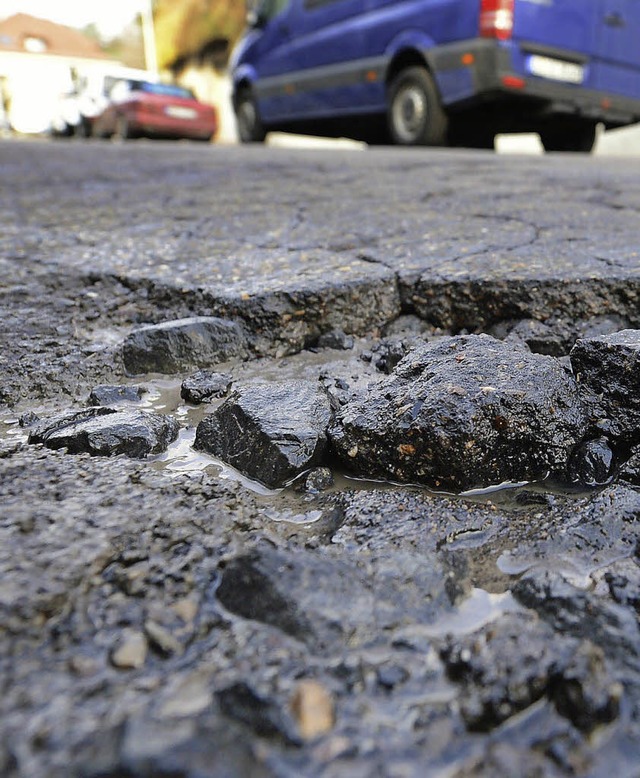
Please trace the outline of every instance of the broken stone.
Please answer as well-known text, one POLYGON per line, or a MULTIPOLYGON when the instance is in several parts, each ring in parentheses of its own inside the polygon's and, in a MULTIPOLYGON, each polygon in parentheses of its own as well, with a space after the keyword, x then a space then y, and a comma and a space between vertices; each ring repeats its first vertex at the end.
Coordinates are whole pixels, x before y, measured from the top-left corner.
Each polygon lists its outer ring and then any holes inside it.
POLYGON ((637 669, 640 653, 640 632, 637 615, 633 610, 591 592, 575 587, 558 571, 534 569, 524 574, 512 588, 512 593, 521 604, 535 611, 558 632, 589 640, 597 645, 607 646, 607 657, 637 669))
POLYGON ((574 378, 553 358, 531 354, 521 348, 484 336, 458 336, 427 344, 411 352, 400 362, 393 374, 341 408, 329 431, 335 452, 353 473, 360 476, 426 484, 433 487, 461 490, 507 482, 534 481, 554 474, 564 479, 569 456, 586 431, 586 422, 574 378))
POLYGON ((112 664, 119 669, 137 669, 143 666, 147 657, 148 647, 146 637, 141 632, 133 631, 127 631, 121 638, 112 651, 110 657, 112 664))
MULTIPOLYGON (((604 572, 603 579, 611 596, 615 602, 633 609, 640 618, 640 568, 634 559, 620 559, 615 562, 604 572)), ((638 556, 638 548, 635 555, 638 556)))
POLYGON ((618 716, 623 689, 620 683, 613 680, 607 671, 603 650, 588 642, 583 642, 565 667, 558 670, 552 679, 550 695, 560 713, 571 721, 580 730, 590 732, 598 725, 610 723, 618 716))
POLYGON ((527 346, 532 352, 558 357, 567 356, 577 339, 610 334, 628 326, 624 318, 613 316, 598 316, 582 320, 560 317, 551 317, 542 321, 535 319, 505 320, 492 325, 487 333, 501 340, 519 341, 527 346))
POLYGON ((354 346, 354 336, 345 334, 342 330, 334 330, 322 334, 318 339, 318 347, 339 350, 351 350, 354 346))
MULTIPOLYGON (((340 407, 356 397, 359 391, 363 390, 370 384, 372 380, 381 380, 377 373, 373 375, 373 371, 369 368, 360 373, 357 369, 352 371, 351 375, 345 376, 335 374, 330 368, 321 370, 319 377, 319 381, 329 397, 331 402, 332 408, 336 409, 340 407)), ((360 354, 359 361, 363 358, 360 354)))
POLYGON ((182 646, 175 636, 165 627, 148 618, 144 625, 145 634, 151 645, 163 655, 168 656, 182 653, 182 646))
POLYGON ((610 335, 604 335, 578 340, 570 353, 571 363, 581 390, 586 396, 590 404, 595 404, 601 415, 609 420, 608 432, 628 442, 635 443, 640 440, 640 330, 627 329, 610 335))
POLYGON ((125 402, 139 402, 146 390, 142 387, 122 385, 117 386, 107 385, 97 385, 91 392, 88 399, 89 405, 94 406, 110 406, 125 402))
POLYGON ((32 412, 26 412, 21 414, 19 418, 19 425, 21 428, 25 428, 33 426, 40 421, 40 417, 32 412))
POLYGON ((640 486, 640 446, 636 446, 631 449, 629 458, 622 467, 619 474, 620 479, 636 486, 640 486))
POLYGON ((131 718, 126 724, 124 733, 121 733, 123 762, 126 759, 127 767, 120 765, 107 775, 111 778, 120 775, 129 775, 143 772, 153 775, 154 769, 146 766, 162 759, 165 766, 168 755, 180 748, 184 743, 188 743, 193 736, 195 728, 193 720, 177 721, 168 721, 161 717, 157 719, 131 718), (143 770, 133 767, 136 762, 141 763, 147 768, 143 770))
POLYGON ((212 400, 224 397, 228 392, 232 382, 232 377, 227 374, 204 370, 197 372, 182 382, 181 389, 181 396, 184 400, 193 404, 199 404, 208 402, 212 400))
POLYGON ((405 682, 409 677, 408 671, 403 667, 394 663, 393 665, 386 665, 378 669, 377 674, 377 680, 379 685, 386 690, 391 690, 405 682))
POLYGON ((193 317, 143 327, 131 333, 123 343, 123 356, 125 368, 129 374, 137 374, 154 372, 169 374, 173 374, 199 367, 203 368, 232 358, 243 357, 246 353, 246 338, 239 325, 232 321, 215 317, 193 317))
POLYGON ((221 710, 225 715, 250 727, 257 735, 270 738, 280 738, 289 743, 298 744, 298 739, 293 732, 292 724, 275 702, 256 692, 251 686, 244 682, 239 682, 217 692, 216 697, 221 710))
POLYGON ((325 467, 321 467, 311 470, 306 476, 302 484, 300 485, 302 490, 309 494, 317 494, 331 488, 334 484, 334 478, 330 469, 325 467))
POLYGON ((480 756, 474 755, 466 760, 454 774, 452 778, 482 778, 502 776, 512 778, 520 778, 524 776, 540 778, 562 778, 566 775, 574 775, 578 772, 568 768, 566 772, 560 770, 556 764, 561 761, 554 753, 552 757, 532 749, 515 746, 507 742, 490 742, 480 756))
POLYGON ((287 384, 269 383, 251 384, 235 390, 229 398, 211 414, 201 421, 197 428, 194 447, 218 457, 249 477, 271 488, 279 488, 304 471, 320 463, 327 446, 326 430, 331 414, 328 397, 316 383, 304 381, 293 381, 287 384))
POLYGON ((371 360, 378 371, 390 375, 402 359, 415 347, 424 344, 425 340, 417 338, 399 339, 389 338, 381 341, 374 346, 371 350, 371 360))
POLYGON ((526 614, 512 614, 459 641, 451 639, 441 653, 450 679, 464 685, 460 712, 471 731, 489 731, 542 698, 552 701, 560 714, 584 731, 590 731, 600 724, 610 722, 618 715, 621 687, 608 672, 602 651, 589 641, 566 637, 526 614))
POLYGON ((591 487, 605 485, 611 479, 614 468, 614 454, 607 438, 603 436, 586 442, 577 447, 570 461, 568 471, 569 481, 591 487))
POLYGON ((102 407, 95 407, 76 412, 66 412, 42 421, 32 429, 28 441, 33 444, 41 444, 50 449, 66 448, 70 454, 88 453, 94 456, 114 456, 120 454, 133 458, 143 458, 149 454, 161 453, 178 437, 179 425, 176 420, 168 416, 133 410, 118 410, 102 407))
MULTIPOLYGON (((231 613, 272 627, 307 645, 313 652, 324 653, 348 645, 350 649, 366 644, 383 630, 398 630, 415 623, 430 625, 429 634, 434 634, 434 622, 445 619, 458 607, 452 601, 452 587, 447 584, 449 576, 435 559, 425 566, 423 555, 395 552, 387 547, 375 560, 375 576, 370 576, 363 559, 362 568, 351 559, 342 561, 318 552, 300 549, 289 552, 262 544, 222 563, 220 581, 216 594, 218 601, 231 613)), ((456 588, 467 590, 471 586, 460 580, 456 588)))
POLYGON ((199 608, 199 604, 197 600, 190 597, 186 597, 175 602, 172 606, 173 611, 183 622, 185 624, 189 625, 193 623, 198 613, 199 608))
POLYGON ((69 658, 68 666, 70 671, 79 677, 89 677, 94 675, 101 669, 101 665, 97 659, 95 658, 80 655, 76 655, 69 658))
MULTIPOLYGON (((517 615, 505 618, 493 625, 458 641, 452 639, 441 653, 450 679, 464 686, 461 704, 461 713, 468 728, 473 731, 489 731, 543 697, 549 685, 551 668, 560 657, 557 646, 552 645, 553 631, 544 625, 540 628, 534 627, 531 619, 517 615)), ((566 662, 575 647, 574 642, 563 645, 562 659, 566 662)))
POLYGON ((266 624, 318 650, 323 650, 341 642, 348 634, 353 644, 357 643, 356 632, 359 626, 370 627, 375 600, 350 565, 318 557, 308 552, 291 553, 277 550, 265 545, 230 560, 225 564, 216 594, 219 601, 227 610, 239 616, 266 624))
MULTIPOLYGON (((154 776, 193 778, 200 776, 213 775, 229 778, 233 776, 250 776, 254 778, 269 778, 273 775, 253 752, 250 744, 246 738, 246 730, 222 717, 208 718, 201 715, 181 718, 137 716, 130 715, 125 724, 119 727, 116 745, 107 744, 102 747, 108 756, 104 765, 98 771, 94 762, 80 773, 88 778, 123 778, 127 776, 137 776, 147 778, 154 776)), ((101 731, 92 735, 94 740, 102 739, 106 735, 101 731)))
POLYGON ((334 703, 332 696, 326 688, 318 682, 313 680, 304 680, 297 683, 291 702, 291 710, 298 727, 300 734, 304 740, 311 740, 332 731, 335 721, 334 703))
POLYGON ((436 334, 445 334, 440 330, 438 330, 421 318, 413 314, 408 314, 399 316, 384 326, 382 331, 385 338, 400 338, 435 335, 436 334))
POLYGON ((159 714, 161 718, 181 717, 192 716, 209 708, 213 701, 213 695, 209 688, 209 677, 204 673, 196 671, 186 675, 171 679, 167 685, 167 698, 160 709, 159 714))
POLYGON ((129 565, 125 567, 115 567, 113 571, 113 580, 123 592, 132 597, 139 597, 144 596, 147 586, 147 579, 149 575, 149 566, 148 561, 144 560, 137 563, 129 565))
POLYGON ((518 321, 507 321, 499 323, 490 328, 489 333, 500 340, 523 342, 532 352, 546 355, 559 357, 567 353, 567 340, 562 332, 546 323, 531 319, 526 319, 518 321))

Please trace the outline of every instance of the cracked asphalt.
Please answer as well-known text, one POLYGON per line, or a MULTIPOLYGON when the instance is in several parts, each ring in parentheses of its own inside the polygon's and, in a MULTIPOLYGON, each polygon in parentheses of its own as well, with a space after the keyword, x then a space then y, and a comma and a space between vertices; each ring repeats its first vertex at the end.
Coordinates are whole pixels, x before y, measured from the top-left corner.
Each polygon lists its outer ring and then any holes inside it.
POLYGON ((555 156, 519 158, 446 151, 373 150, 363 153, 222 147, 197 150, 187 146, 94 144, 29 143, 5 143, 0 150, 4 227, 1 240, 3 269, 14 274, 24 256, 41 268, 59 267, 67 272, 114 276, 127 283, 145 282, 169 289, 199 291, 213 304, 269 293, 291 293, 307 287, 322 295, 337 282, 364 288, 375 276, 389 292, 399 288, 407 305, 417 279, 422 289, 443 284, 508 283, 514 288, 530 281, 547 281, 561 285, 615 277, 635 285, 640 265, 640 254, 635 236, 640 200, 636 160, 555 156))
POLYGON ((195 412, 179 400, 180 377, 126 375, 121 354, 122 340, 138 325, 198 315, 231 317, 250 335, 251 360, 219 366, 235 380, 321 378, 357 385, 380 379, 373 355, 382 337, 490 331, 530 319, 556 338, 554 356, 563 356, 578 334, 591 327, 640 328, 640 162, 636 159, 558 155, 531 157, 441 149, 302 150, 157 143, 11 141, 0 142, 0 774, 13 778, 115 778, 121 776, 316 776, 324 778, 529 775, 635 777, 640 756, 640 503, 637 471, 588 494, 551 493, 539 488, 455 497, 391 484, 353 482, 338 472, 326 492, 303 483, 277 494, 257 494, 213 464, 194 459, 192 472, 179 471, 184 450, 151 461, 75 456, 27 444, 24 414, 83 408, 97 383, 144 385, 143 408, 174 414, 186 431, 195 412), (353 350, 319 349, 318 336, 337 331, 356 336, 353 350))

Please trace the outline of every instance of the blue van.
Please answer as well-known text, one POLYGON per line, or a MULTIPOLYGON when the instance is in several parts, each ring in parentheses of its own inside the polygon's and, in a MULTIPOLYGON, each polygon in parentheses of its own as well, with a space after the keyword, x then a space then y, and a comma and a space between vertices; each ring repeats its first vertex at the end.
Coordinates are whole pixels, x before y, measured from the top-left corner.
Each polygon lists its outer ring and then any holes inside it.
POLYGON ((598 122, 611 129, 640 121, 640 0, 262 0, 249 18, 249 28, 232 55, 233 102, 241 141, 260 142, 271 129, 320 134, 343 134, 372 141, 390 140, 403 145, 458 145, 492 148, 497 132, 539 132, 546 150, 589 152, 593 146, 598 122))

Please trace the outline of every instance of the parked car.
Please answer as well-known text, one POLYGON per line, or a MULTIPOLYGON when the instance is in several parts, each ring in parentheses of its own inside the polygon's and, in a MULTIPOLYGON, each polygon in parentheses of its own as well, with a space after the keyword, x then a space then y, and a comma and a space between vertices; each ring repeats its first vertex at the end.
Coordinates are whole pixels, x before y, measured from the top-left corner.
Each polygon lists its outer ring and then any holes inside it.
POLYGON ((249 28, 233 53, 231 64, 234 105, 240 139, 245 142, 261 142, 269 130, 342 133, 365 138, 383 129, 396 144, 459 145, 492 147, 496 134, 506 132, 538 132, 546 150, 589 151, 593 146, 598 123, 613 128, 640 122, 640 0, 262 0, 249 18, 249 28))
POLYGON ((70 80, 70 88, 60 96, 51 124, 52 133, 56 135, 90 137, 94 120, 108 105, 111 91, 118 82, 124 80, 151 81, 156 80, 151 72, 132 68, 111 66, 108 70, 93 68, 89 70, 76 72, 70 80))
POLYGON ((212 106, 199 102, 190 90, 176 85, 129 79, 117 82, 111 91, 108 104, 92 121, 92 134, 97 137, 116 137, 125 139, 143 136, 150 137, 210 141, 217 131, 218 125, 217 112, 212 106))

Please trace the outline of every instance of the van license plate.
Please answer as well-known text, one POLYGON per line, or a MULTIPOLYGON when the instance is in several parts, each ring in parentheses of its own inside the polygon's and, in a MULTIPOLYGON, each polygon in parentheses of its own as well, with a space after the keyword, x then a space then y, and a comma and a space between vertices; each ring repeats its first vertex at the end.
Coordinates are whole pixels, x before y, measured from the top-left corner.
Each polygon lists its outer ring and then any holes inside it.
POLYGON ((579 64, 564 61, 538 55, 530 55, 528 62, 529 72, 534 75, 554 80, 578 84, 582 83, 584 79, 584 66, 579 64))

